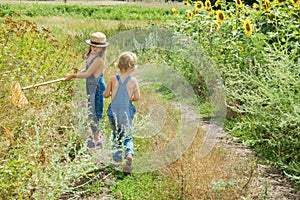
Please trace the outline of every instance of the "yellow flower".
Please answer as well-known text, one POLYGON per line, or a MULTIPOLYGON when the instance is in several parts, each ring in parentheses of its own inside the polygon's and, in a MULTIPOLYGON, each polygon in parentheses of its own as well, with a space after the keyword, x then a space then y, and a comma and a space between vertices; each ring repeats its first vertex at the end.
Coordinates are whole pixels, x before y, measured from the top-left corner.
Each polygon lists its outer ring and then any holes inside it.
POLYGON ((186 6, 190 5, 189 0, 184 0, 184 5, 188 5, 186 6))
POLYGON ((242 8, 243 5, 241 0, 235 0, 236 4, 239 8, 242 8))
POLYGON ((195 9, 198 11, 203 9, 204 7, 204 5, 202 1, 199 1, 195 2, 195 9))
POLYGON ((213 17, 214 15, 214 13, 213 12, 209 12, 208 15, 209 17, 213 17))
POLYGON ((265 0, 265 8, 266 12, 269 12, 270 10, 270 1, 269 0, 265 0))
POLYGON ((191 11, 190 10, 187 14, 188 16, 188 20, 192 19, 194 17, 194 13, 191 11))
POLYGON ((260 13, 260 6, 256 3, 255 2, 252 6, 253 10, 258 14, 260 13))
POLYGON ((230 13, 226 16, 229 16, 227 18, 230 20, 232 20, 234 16, 232 13, 230 13))
POLYGON ((216 29, 217 30, 221 29, 220 28, 220 24, 217 22, 213 22, 211 25, 211 27, 216 29))
POLYGON ((220 23, 224 23, 225 21, 225 16, 223 12, 224 11, 218 10, 216 13, 216 18, 220 23))
POLYGON ((241 46, 237 46, 237 47, 240 51, 244 51, 244 48, 241 46))
POLYGON ((298 7, 299 1, 300 0, 291 0, 292 3, 294 7, 298 7))
POLYGON ((218 6, 221 0, 217 0, 214 5, 215 7, 219 7, 218 6))
POLYGON ((246 19, 243 25, 244 27, 245 32, 248 36, 252 34, 253 30, 252 28, 251 21, 248 19, 246 19))
POLYGON ((211 4, 210 0, 206 0, 205 2, 205 6, 207 10, 210 10, 211 8, 211 4))
POLYGON ((174 12, 175 17, 179 17, 179 14, 178 14, 176 9, 173 7, 172 10, 173 14, 174 12))

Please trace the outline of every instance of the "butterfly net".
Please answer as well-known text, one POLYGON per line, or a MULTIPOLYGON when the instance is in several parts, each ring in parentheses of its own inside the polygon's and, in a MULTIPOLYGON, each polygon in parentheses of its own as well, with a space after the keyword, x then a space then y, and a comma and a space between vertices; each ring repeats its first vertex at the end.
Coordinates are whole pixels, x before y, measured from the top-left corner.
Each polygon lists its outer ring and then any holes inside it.
POLYGON ((19 83, 17 82, 13 82, 11 86, 11 97, 10 101, 14 104, 20 107, 22 107, 27 104, 28 104, 28 101, 21 89, 21 87, 19 83))

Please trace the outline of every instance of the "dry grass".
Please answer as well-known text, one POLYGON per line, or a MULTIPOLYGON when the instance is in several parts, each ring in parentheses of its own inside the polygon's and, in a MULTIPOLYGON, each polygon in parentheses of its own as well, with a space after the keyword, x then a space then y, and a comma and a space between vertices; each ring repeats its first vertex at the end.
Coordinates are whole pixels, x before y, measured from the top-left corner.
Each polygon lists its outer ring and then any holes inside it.
POLYGON ((240 155, 234 150, 230 150, 221 146, 216 147, 211 151, 209 155, 202 159, 200 159, 199 153, 202 143, 202 135, 200 129, 193 143, 187 152, 177 161, 159 172, 176 183, 177 190, 181 192, 181 197, 189 199, 227 199, 229 200, 245 198, 257 198, 262 196, 265 188, 263 183, 261 183, 256 173, 256 163, 253 157, 246 158, 240 155))
MULTIPOLYGON (((64 40, 67 35, 74 36, 81 32, 89 33, 94 31, 113 30, 120 28, 128 28, 132 29, 133 28, 144 27, 148 26, 149 22, 148 21, 134 20, 125 20, 121 21, 113 20, 93 20, 75 19, 60 17, 35 17, 34 19, 28 18, 29 21, 35 20, 33 21, 41 26, 50 28, 53 33, 57 36, 62 36, 64 40)), ((163 22, 153 22, 159 24, 163 22)), ((110 33, 105 34, 109 37, 110 33)))

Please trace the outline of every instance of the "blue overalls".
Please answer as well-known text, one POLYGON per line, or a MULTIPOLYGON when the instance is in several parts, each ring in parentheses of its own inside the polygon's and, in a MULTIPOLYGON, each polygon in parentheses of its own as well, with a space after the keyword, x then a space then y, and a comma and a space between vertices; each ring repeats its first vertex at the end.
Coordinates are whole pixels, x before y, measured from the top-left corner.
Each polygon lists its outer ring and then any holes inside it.
POLYGON ((113 154, 113 158, 116 162, 122 160, 122 144, 124 141, 125 151, 125 157, 129 153, 134 154, 134 146, 132 136, 132 122, 136 111, 136 107, 132 103, 128 94, 127 90, 126 85, 131 78, 132 77, 128 76, 123 83, 119 75, 116 76, 118 83, 118 89, 114 98, 108 108, 107 113, 109 120, 113 133, 113 147, 116 151, 113 154))
MULTIPOLYGON (((91 120, 90 126, 92 130, 93 133, 98 132, 99 132, 100 128, 100 123, 98 122, 102 119, 102 115, 104 106, 104 93, 106 86, 104 81, 103 74, 102 74, 97 78, 94 77, 94 73, 87 78, 86 79, 86 90, 88 98, 88 114, 89 120, 91 120)), ((87 63, 85 71, 87 71, 97 56, 96 56, 88 63, 87 63)))

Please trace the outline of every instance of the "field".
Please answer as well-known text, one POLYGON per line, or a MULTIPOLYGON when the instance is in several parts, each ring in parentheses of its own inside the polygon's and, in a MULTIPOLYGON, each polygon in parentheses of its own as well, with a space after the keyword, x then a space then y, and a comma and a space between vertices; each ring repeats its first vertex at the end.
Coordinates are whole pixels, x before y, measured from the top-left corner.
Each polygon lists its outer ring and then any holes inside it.
MULTIPOLYGON (((0 72, 1 76, 0 101, 1 108, 0 137, 0 199, 229 199, 296 199, 299 195, 299 68, 298 49, 299 7, 291 5, 272 5, 271 10, 260 16, 244 4, 245 9, 239 13, 231 10, 235 3, 227 4, 220 2, 228 22, 222 22, 220 11, 216 18, 208 17, 213 11, 209 9, 200 11, 193 6, 178 2, 72 1, 0 1, 1 43, 0 72), (22 87, 59 78, 85 66, 82 56, 87 51, 86 39, 95 31, 105 32, 111 44, 108 49, 105 80, 117 72, 114 62, 121 51, 134 50, 139 57, 139 65, 134 75, 140 80, 142 99, 135 103, 138 111, 134 123, 135 158, 133 174, 124 175, 122 169, 111 165, 110 127, 104 113, 101 129, 105 139, 103 150, 91 150, 86 148, 86 140, 90 132, 86 125, 85 95, 84 80, 60 82, 22 91, 28 104, 12 101, 16 93, 11 87, 13 83, 19 83, 22 87), (243 28, 242 18, 235 20, 235 14, 245 15, 252 20, 251 29, 243 28), (281 14, 289 7, 291 17, 281 14), (280 19, 276 24, 263 17, 280 19)), ((105 111, 109 103, 108 98, 105 102, 105 111)))

